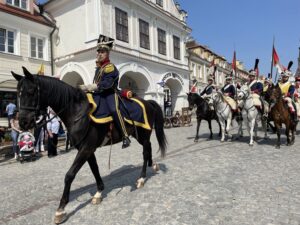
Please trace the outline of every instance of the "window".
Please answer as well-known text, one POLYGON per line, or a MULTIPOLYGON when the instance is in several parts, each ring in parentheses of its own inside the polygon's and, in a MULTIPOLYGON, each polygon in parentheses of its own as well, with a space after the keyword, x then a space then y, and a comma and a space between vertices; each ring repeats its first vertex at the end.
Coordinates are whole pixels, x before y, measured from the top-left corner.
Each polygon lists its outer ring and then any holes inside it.
POLYGON ((163 7, 163 0, 156 0, 156 4, 162 7, 163 7))
POLYGON ((149 23, 146 22, 140 19, 139 18, 139 23, 140 39, 140 47, 147 49, 150 49, 149 32, 149 23))
POLYGON ((27 10, 28 9, 27 4, 28 6, 28 0, 6 0, 6 3, 12 5, 16 7, 20 7, 19 8, 27 10))
POLYGON ((174 54, 174 58, 176 59, 180 59, 180 38, 176 36, 173 36, 173 40, 174 54))
POLYGON ((166 55, 166 32, 163 30, 158 28, 158 50, 160 54, 165 55, 166 55))
POLYGON ((121 10, 117 8, 115 8, 115 12, 116 26, 116 39, 122 41, 129 43, 128 42, 128 17, 127 12, 121 10))
POLYGON ((14 45, 15 41, 15 33, 12 31, 1 28, 0 29, 0 52, 15 53, 15 47, 14 45))
POLYGON ((31 57, 33 58, 44 59, 44 40, 42 38, 32 37, 31 38, 30 42, 31 44, 31 57))
POLYGON ((199 78, 202 79, 202 69, 200 65, 198 65, 199 78))

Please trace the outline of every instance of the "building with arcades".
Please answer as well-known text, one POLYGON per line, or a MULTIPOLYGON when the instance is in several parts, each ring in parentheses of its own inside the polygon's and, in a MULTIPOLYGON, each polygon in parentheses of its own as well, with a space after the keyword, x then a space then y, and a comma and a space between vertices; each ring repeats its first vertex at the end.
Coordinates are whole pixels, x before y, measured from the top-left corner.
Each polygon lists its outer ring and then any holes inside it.
POLYGON ((132 90, 145 99, 154 99, 163 107, 166 99, 171 101, 172 111, 179 110, 187 105, 186 97, 189 87, 189 72, 188 61, 185 46, 185 42, 191 31, 186 22, 187 13, 177 4, 172 0, 50 0, 43 5, 44 15, 53 20, 57 28, 53 35, 55 74, 62 80, 73 86, 92 83, 95 71, 96 46, 99 33, 116 40, 110 56, 111 60, 116 66, 120 73, 119 87, 132 90))

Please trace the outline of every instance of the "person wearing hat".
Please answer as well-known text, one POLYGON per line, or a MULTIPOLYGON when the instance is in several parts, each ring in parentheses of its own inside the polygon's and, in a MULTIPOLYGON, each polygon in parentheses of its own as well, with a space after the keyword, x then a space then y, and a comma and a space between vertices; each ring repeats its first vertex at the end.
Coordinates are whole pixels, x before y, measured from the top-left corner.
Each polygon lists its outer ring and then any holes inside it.
POLYGON ((263 91, 263 86, 262 82, 261 82, 256 79, 257 75, 256 71, 255 70, 251 70, 249 71, 248 80, 248 87, 251 93, 253 100, 253 104, 257 107, 258 107, 261 113, 264 114, 264 103, 262 99, 261 100, 261 95, 263 91))
POLYGON ((208 84, 200 94, 203 98, 207 100, 210 110, 214 110, 213 105, 212 97, 212 93, 215 88, 213 84, 214 80, 212 75, 211 74, 208 78, 208 84))
POLYGON ((225 79, 225 84, 221 90, 221 91, 224 95, 224 97, 226 101, 229 105, 233 111, 237 111, 237 104, 235 100, 234 99, 236 91, 234 85, 230 82, 232 82, 232 78, 231 75, 227 75, 225 79))
POLYGON ((87 85, 81 85, 80 87, 82 90, 90 92, 95 91, 99 94, 100 98, 100 103, 101 107, 106 107, 112 116, 114 121, 115 126, 118 130, 122 136, 123 141, 122 148, 125 148, 129 146, 131 142, 128 135, 123 118, 118 107, 119 103, 119 97, 117 93, 117 89, 119 81, 119 72, 114 64, 110 62, 109 53, 112 48, 114 40, 105 36, 100 35, 98 40, 97 49, 97 57, 96 64, 98 63, 95 74, 93 84, 87 85))
POLYGON ((292 98, 294 97, 295 87, 289 80, 290 76, 292 76, 290 69, 293 63, 294 62, 290 61, 288 66, 286 70, 284 70, 281 74, 282 79, 280 83, 279 82, 279 86, 283 95, 284 100, 286 101, 290 110, 292 116, 295 122, 299 121, 298 120, 297 115, 295 108, 293 104, 292 98))
POLYGON ((295 77, 295 87, 294 98, 297 111, 297 114, 299 118, 300 116, 300 76, 296 76, 298 77, 295 77))

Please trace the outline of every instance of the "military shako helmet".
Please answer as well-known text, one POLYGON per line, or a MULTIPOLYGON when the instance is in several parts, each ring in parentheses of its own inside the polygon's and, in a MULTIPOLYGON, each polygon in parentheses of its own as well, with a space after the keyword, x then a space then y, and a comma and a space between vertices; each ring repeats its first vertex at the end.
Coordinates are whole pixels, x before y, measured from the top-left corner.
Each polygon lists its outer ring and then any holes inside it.
POLYGON ((292 75, 292 71, 291 73, 290 69, 293 64, 293 61, 290 61, 288 65, 287 69, 284 70, 281 74, 282 77, 291 77, 292 75))
POLYGON ((110 51, 112 49, 114 41, 115 40, 111 38, 103 35, 99 35, 97 46, 97 51, 105 50, 106 51, 110 51))
POLYGON ((258 76, 257 71, 258 67, 259 59, 256 59, 255 62, 254 69, 251 69, 249 72, 249 76, 248 74, 249 78, 251 75, 253 77, 254 75, 254 77, 258 76))

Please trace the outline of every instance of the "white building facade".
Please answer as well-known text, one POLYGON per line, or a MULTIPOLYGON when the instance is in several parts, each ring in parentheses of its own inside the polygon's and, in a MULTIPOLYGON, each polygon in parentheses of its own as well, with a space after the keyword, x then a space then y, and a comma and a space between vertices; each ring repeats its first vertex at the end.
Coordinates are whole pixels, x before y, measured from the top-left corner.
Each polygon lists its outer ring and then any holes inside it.
POLYGON ((16 102, 16 85, 17 83, 11 75, 11 71, 18 73, 23 74, 22 66, 24 66, 33 73, 37 73, 42 63, 44 66, 45 73, 51 74, 51 60, 49 36, 53 29, 48 21, 39 15, 39 9, 37 5, 35 5, 34 0, 24 0, 20 1, 14 0, 0 0, 0 117, 5 116, 5 108, 8 102, 12 101, 16 102))
POLYGON ((99 33, 116 40, 110 56, 111 60, 119 70, 120 76, 119 88, 129 88, 145 99, 154 99, 163 107, 166 93, 172 100, 172 110, 179 110, 187 105, 186 97, 189 87, 189 69, 185 46, 185 41, 192 30, 185 24, 186 12, 182 10, 171 0, 56 0, 51 0, 43 7, 55 19, 58 30, 53 36, 54 50, 55 73, 64 81, 74 86, 92 83, 95 71, 96 46, 99 33))

